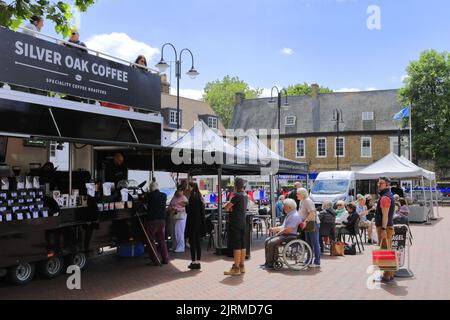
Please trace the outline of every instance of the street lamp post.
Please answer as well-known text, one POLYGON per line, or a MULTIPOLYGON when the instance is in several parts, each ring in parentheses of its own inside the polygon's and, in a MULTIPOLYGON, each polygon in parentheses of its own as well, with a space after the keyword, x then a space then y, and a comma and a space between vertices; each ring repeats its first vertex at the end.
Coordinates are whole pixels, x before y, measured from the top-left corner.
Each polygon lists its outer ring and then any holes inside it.
POLYGON ((194 64, 194 57, 190 49, 185 48, 181 50, 179 56, 177 55, 177 51, 174 45, 170 43, 167 43, 162 46, 161 53, 161 60, 156 66, 160 72, 160 73, 164 73, 169 67, 168 63, 164 59, 164 50, 167 45, 173 48, 175 55, 176 69, 175 73, 177 80, 177 140, 179 137, 179 133, 181 125, 180 124, 180 84, 181 74, 182 56, 184 52, 188 52, 191 56, 192 60, 192 65, 190 70, 186 73, 191 79, 195 79, 200 73, 195 69, 194 64))
POLYGON ((339 142, 340 138, 340 124, 344 124, 343 112, 339 109, 335 109, 333 112, 333 117, 332 121, 336 123, 337 137, 335 145, 335 149, 337 161, 337 171, 341 170, 340 169, 340 154, 338 148, 340 144, 339 142))
MULTIPOLYGON (((286 90, 285 89, 281 89, 281 90, 276 86, 274 86, 271 91, 271 98, 269 102, 270 103, 275 103, 274 98, 274 91, 278 92, 277 93, 278 101, 277 99, 278 105, 277 103, 278 111, 278 123, 279 139, 279 143, 278 147, 280 155, 281 155, 281 146, 282 142, 281 137, 281 116, 282 100, 282 96, 284 92, 286 100, 284 105, 285 107, 289 106, 288 99, 288 94, 286 90)), ((278 178, 278 192, 280 188, 280 182, 278 178)))

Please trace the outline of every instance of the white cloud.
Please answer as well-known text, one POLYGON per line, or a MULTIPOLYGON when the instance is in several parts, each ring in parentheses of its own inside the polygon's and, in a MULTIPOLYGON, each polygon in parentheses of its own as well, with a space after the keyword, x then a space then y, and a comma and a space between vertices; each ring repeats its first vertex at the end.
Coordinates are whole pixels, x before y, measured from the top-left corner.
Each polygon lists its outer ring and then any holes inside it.
MULTIPOLYGON (((180 89, 180 97, 182 97, 197 100, 202 100, 204 92, 203 90, 189 89, 180 89)), ((175 94, 177 93, 175 88, 171 88, 170 92, 172 96, 173 95, 177 95, 175 94)))
POLYGON ((401 78, 402 82, 403 82, 410 77, 408 76, 410 75, 403 75, 401 78))
MULTIPOLYGON (((139 41, 133 39, 125 33, 115 33, 94 35, 87 40, 86 44, 88 48, 104 53, 132 62, 140 55, 145 55, 148 63, 160 52, 159 50, 139 41)), ((149 65, 150 69, 153 66, 149 65)))
POLYGON ((294 50, 290 48, 283 48, 282 50, 281 48, 281 53, 284 55, 290 56, 294 54, 294 50))
POLYGON ((354 88, 342 88, 340 89, 334 90, 334 92, 360 92, 361 90, 362 89, 354 88))
POLYGON ((345 92, 353 92, 370 91, 374 91, 378 90, 377 88, 373 87, 368 87, 364 89, 356 88, 343 88, 334 90, 334 92, 340 93, 345 92))

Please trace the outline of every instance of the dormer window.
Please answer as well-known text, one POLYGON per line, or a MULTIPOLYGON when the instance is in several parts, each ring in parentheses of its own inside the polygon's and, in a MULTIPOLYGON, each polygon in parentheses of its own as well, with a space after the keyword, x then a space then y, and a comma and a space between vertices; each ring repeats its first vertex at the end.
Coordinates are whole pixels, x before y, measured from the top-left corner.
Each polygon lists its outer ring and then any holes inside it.
POLYGON ((373 121, 374 119, 374 112, 363 112, 362 115, 362 120, 365 121, 373 121))
POLYGON ((288 126, 295 126, 296 124, 296 117, 294 116, 287 116, 285 119, 285 125, 288 126))
POLYGON ((216 117, 208 117, 208 127, 212 128, 213 129, 218 129, 218 118, 216 117))

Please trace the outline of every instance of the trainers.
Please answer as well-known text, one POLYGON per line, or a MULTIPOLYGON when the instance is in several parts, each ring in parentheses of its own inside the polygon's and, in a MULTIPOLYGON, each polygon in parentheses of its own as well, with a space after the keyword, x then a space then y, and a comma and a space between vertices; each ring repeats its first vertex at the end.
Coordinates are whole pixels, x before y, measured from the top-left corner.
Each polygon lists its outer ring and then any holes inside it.
POLYGON ((234 265, 233 266, 230 270, 231 271, 225 271, 224 274, 226 276, 237 276, 241 275, 240 268, 239 268, 234 265))
POLYGON ((242 265, 239 267, 241 274, 245 274, 246 272, 245 266, 243 265, 242 265))
POLYGON ((188 266, 189 269, 194 270, 196 269, 196 264, 192 263, 188 266))
POLYGON ((311 267, 309 268, 321 268, 321 265, 313 264, 309 266, 311 267))
POLYGON ((266 271, 271 270, 275 270, 274 266, 269 264, 267 264, 263 266, 263 270, 268 270, 266 271))

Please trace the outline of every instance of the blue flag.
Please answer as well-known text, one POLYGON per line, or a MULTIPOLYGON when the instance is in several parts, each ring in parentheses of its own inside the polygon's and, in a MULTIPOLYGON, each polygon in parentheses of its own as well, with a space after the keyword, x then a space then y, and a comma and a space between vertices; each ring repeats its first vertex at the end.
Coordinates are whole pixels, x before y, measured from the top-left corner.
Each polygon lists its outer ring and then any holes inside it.
POLYGON ((399 121, 406 118, 409 118, 410 114, 410 106, 408 106, 395 115, 394 116, 393 120, 395 121, 399 121))

